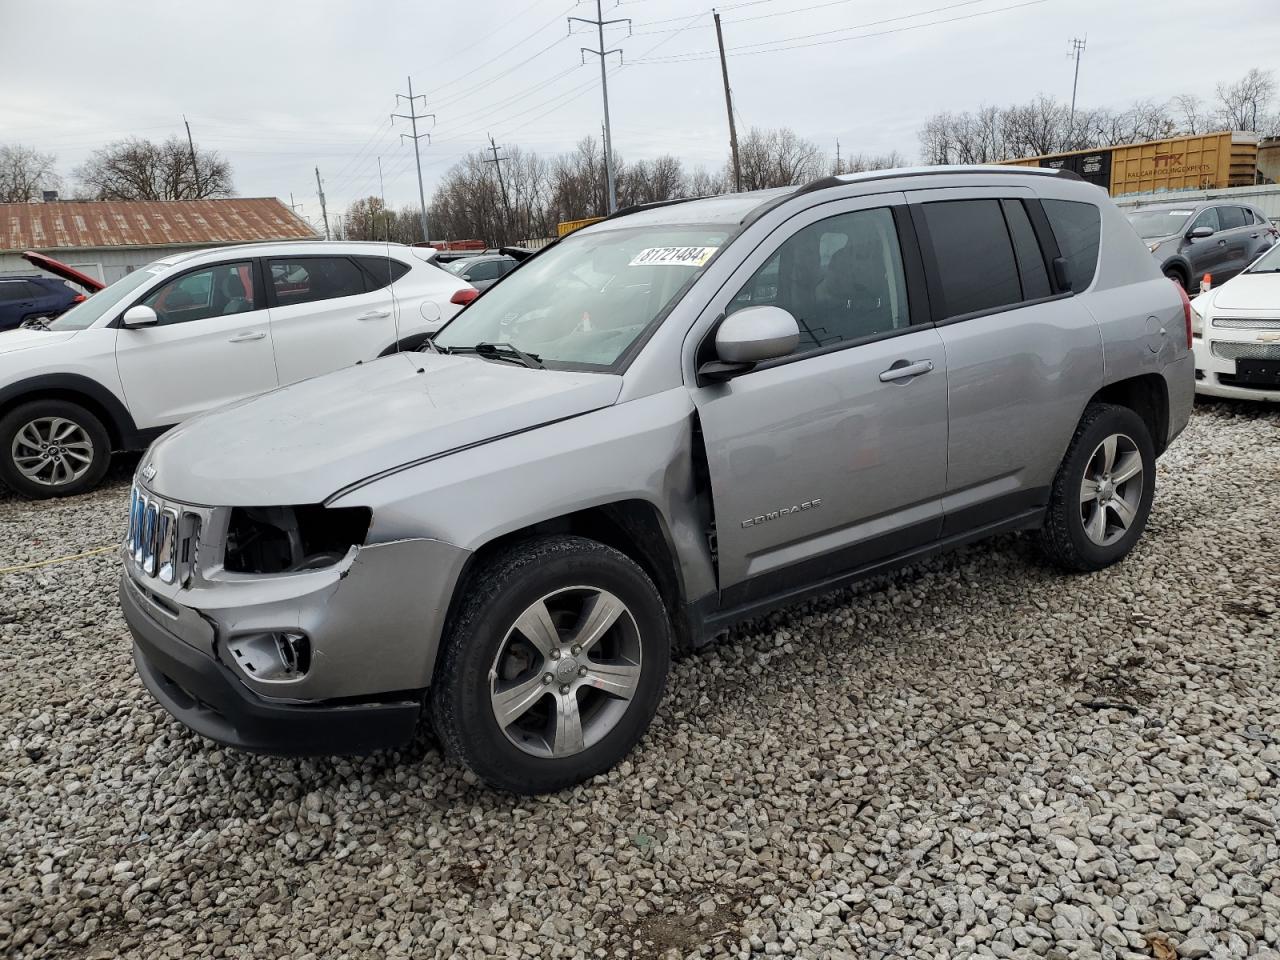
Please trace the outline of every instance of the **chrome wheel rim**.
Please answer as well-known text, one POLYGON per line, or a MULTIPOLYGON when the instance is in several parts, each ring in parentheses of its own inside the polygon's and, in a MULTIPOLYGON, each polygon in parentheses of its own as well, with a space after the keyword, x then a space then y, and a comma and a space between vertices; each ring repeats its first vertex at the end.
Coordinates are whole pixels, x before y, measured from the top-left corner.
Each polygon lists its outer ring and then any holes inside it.
POLYGON ((66 485, 82 477, 92 466, 94 455, 94 445, 85 429, 74 421, 60 417, 40 417, 28 422, 17 431, 11 445, 11 459, 22 477, 41 485, 53 487, 66 485))
POLYGON ((1080 511, 1085 533, 1091 542, 1100 546, 1109 546, 1123 538, 1137 519, 1143 493, 1144 469, 1141 454, 1135 442, 1128 435, 1114 434, 1104 439, 1093 452, 1086 465, 1080 489, 1080 511))
POLYGON ((525 753, 542 758, 560 758, 574 755, 598 743, 618 725, 638 690, 641 673, 642 643, 636 620, 621 599, 606 590, 587 586, 574 586, 558 590, 532 603, 508 630, 489 670, 490 700, 494 718, 508 740, 525 753))

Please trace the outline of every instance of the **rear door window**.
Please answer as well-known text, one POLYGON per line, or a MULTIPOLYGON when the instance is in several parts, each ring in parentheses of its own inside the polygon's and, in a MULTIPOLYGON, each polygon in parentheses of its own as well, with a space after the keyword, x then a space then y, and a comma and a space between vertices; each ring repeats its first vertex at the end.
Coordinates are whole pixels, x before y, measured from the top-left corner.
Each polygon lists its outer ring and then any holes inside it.
POLYGON ((1242 227, 1245 225, 1244 211, 1239 207, 1233 206, 1225 206, 1217 208, 1221 229, 1226 230, 1242 227))
POLYGON ((1003 200, 1002 206, 1013 243, 1022 286, 1023 300, 1033 300, 1050 296, 1052 291, 1043 254, 1023 202, 1019 200, 1003 200))
POLYGON ((0 301, 22 301, 36 298, 44 295, 44 291, 36 285, 21 280, 0 282, 0 301))
POLYGON ((1018 303, 1023 298, 1013 246, 999 200, 992 199, 929 202, 921 205, 937 270, 944 317, 950 318, 1018 303))
POLYGON ((366 293, 366 283, 364 274, 351 259, 344 257, 306 257, 293 259, 274 259, 269 261, 270 277, 276 304, 281 307, 323 300, 340 298, 366 293))
POLYGON ((474 281, 484 281, 496 279, 501 275, 501 265, 499 261, 492 260, 474 262, 463 273, 464 278, 474 281))
POLYGON ((1044 199, 1041 203, 1053 231, 1061 256, 1067 260, 1073 291, 1081 292, 1091 284, 1096 271, 1100 242, 1100 212, 1096 206, 1085 202, 1044 199))

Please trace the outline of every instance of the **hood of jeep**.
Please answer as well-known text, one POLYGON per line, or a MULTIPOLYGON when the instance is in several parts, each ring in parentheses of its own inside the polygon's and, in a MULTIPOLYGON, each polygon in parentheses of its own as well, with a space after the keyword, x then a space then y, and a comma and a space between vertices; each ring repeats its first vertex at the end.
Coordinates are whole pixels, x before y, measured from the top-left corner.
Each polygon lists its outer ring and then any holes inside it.
POLYGON ((302 382, 193 418, 156 441, 141 466, 149 487, 162 496, 188 503, 218 506, 262 506, 319 503, 344 487, 392 469, 614 404, 623 383, 618 376, 531 369, 502 361, 416 352, 390 356, 302 382))

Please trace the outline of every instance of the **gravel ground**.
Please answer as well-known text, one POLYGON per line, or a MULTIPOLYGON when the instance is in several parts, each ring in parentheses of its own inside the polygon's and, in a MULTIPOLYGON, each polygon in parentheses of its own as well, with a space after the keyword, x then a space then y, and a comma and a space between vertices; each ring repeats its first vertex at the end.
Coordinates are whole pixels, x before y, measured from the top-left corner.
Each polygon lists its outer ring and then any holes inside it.
MULTIPOLYGON (((441 758, 427 736, 404 754, 360 760, 282 761, 223 751, 185 731, 153 704, 134 675, 114 595, 116 564, 110 553, 0 578, 0 957, 166 957, 695 956, 1136 958, 1280 957, 1280 702, 1276 697, 1280 534, 1280 410, 1227 404, 1200 406, 1187 433, 1161 462, 1156 508, 1142 544, 1122 566, 1093 576, 1063 577, 1039 564, 1030 537, 1007 537, 757 621, 674 666, 667 699, 643 745, 613 773, 551 799, 516 799, 487 792, 441 758)), ((35 505, 0 498, 0 566, 93 549, 122 534, 129 463, 103 491, 69 502, 35 505)))

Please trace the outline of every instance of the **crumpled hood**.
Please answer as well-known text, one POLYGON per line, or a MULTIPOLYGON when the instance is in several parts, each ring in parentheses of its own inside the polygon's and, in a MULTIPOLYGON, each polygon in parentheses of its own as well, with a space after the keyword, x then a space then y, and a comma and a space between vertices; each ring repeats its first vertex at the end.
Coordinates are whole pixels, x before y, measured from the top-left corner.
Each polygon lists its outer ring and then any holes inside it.
POLYGON ((79 331, 56 331, 33 329, 13 329, 0 332, 0 355, 37 347, 49 346, 63 342, 74 336, 79 331))
POLYGON ((511 363, 427 353, 407 353, 387 357, 301 382, 191 419, 157 440, 144 460, 143 475, 156 470, 148 484, 157 494, 186 503, 215 506, 259 506, 319 503, 343 487, 398 466, 611 405, 621 391, 622 379, 616 376, 523 368, 511 363))
POLYGON ((1239 275, 1212 292, 1213 296, 1212 306, 1218 309, 1280 311, 1280 274, 1244 274, 1239 275))

